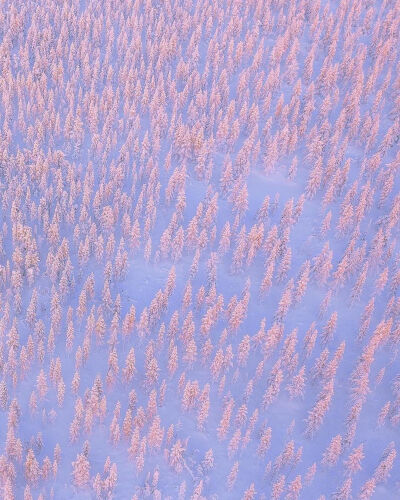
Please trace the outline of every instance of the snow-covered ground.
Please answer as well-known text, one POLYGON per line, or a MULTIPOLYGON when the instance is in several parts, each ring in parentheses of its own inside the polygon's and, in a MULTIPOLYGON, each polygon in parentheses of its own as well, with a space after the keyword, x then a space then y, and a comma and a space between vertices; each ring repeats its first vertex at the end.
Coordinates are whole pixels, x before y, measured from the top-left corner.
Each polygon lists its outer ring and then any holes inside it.
POLYGON ((400 498, 399 432, 400 414, 400 268, 399 238, 400 216, 400 0, 171 0, 54 0, 17 2, 5 0, 0 5, 0 371, 0 482, 2 499, 179 499, 394 500, 400 498))

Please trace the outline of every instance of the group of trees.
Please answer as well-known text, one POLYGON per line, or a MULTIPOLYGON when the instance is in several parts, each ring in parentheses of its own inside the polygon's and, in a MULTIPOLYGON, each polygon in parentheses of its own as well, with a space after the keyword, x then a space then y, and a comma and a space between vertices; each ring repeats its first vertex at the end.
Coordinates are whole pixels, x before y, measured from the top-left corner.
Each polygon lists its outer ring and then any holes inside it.
POLYGON ((386 485, 388 498, 396 488, 390 474, 396 459, 396 430, 400 421, 400 385, 394 363, 400 343, 400 275, 397 237, 400 225, 399 154, 396 147, 400 132, 399 1, 369 2, 342 0, 338 3, 303 0, 204 1, 170 0, 160 3, 153 0, 29 2, 17 9, 11 0, 0 5, 0 198, 2 218, 0 230, 0 405, 4 430, 0 458, 0 486, 5 500, 58 498, 60 485, 70 482, 98 498, 207 498, 227 491, 244 500, 263 498, 294 500, 326 493, 339 500, 371 498, 377 485, 386 485), (394 435, 380 457, 371 447, 367 426, 394 435), (119 490, 121 465, 127 458, 138 488, 119 490), (192 449, 191 433, 204 433, 208 449, 192 449), (336 491, 324 492, 327 469, 337 480, 336 491), (324 435, 324 449, 315 449, 315 434, 324 435), (289 415, 290 421, 284 441, 280 429, 289 415), (100 436, 107 450, 92 444, 100 436), (336 421, 331 427, 325 423, 334 413, 336 421), (148 291, 142 273, 150 273, 148 291))

